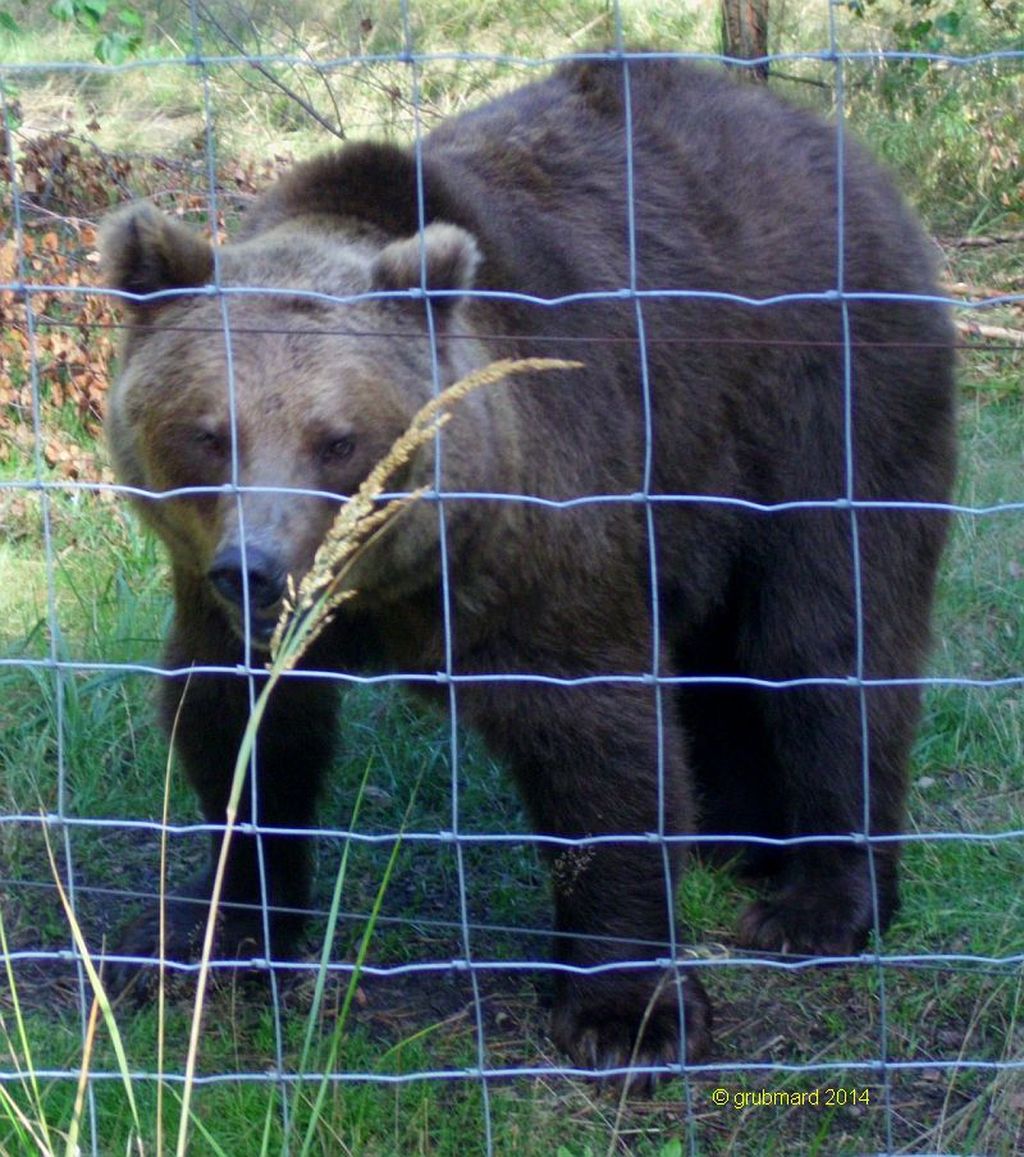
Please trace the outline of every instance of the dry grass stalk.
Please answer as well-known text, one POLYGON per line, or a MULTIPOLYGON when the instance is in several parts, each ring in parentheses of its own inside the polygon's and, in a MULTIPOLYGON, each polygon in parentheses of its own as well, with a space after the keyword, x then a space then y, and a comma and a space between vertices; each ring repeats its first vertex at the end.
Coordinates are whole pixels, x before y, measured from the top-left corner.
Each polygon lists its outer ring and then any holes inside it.
POLYGON ((427 491, 423 487, 380 506, 377 501, 396 471, 411 460, 416 451, 431 439, 452 418, 451 407, 476 390, 517 374, 581 368, 583 363, 547 358, 497 360, 457 381, 428 402, 414 416, 410 424, 347 502, 343 505, 317 551, 312 566, 296 588, 289 576, 289 592, 269 646, 274 663, 290 670, 331 619, 336 608, 357 593, 345 583, 354 562, 373 541, 427 491))

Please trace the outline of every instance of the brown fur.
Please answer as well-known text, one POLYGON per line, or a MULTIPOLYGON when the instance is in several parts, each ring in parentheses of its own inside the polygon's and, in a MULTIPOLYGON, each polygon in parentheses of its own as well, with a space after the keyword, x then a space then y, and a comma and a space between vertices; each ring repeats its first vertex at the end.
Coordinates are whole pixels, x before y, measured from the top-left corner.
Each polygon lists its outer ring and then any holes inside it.
MULTIPOLYGON (((257 654, 277 613, 284 577, 304 572, 342 494, 351 492, 433 389, 498 356, 553 355, 583 359, 587 368, 502 384, 467 399, 444 434, 442 460, 423 452, 402 484, 440 483, 445 490, 568 499, 650 493, 653 502, 590 502, 557 509, 515 500, 445 499, 453 673, 524 677, 457 685, 457 706, 513 771, 538 832, 560 836, 695 832, 841 836, 864 829, 860 691, 848 681, 857 669, 853 554, 844 449, 843 315, 834 299, 761 307, 676 297, 571 302, 552 307, 467 295, 472 288, 551 297, 628 287, 631 275, 622 65, 581 62, 437 128, 421 150, 426 230, 420 237, 414 154, 386 145, 358 144, 298 166, 253 207, 240 239, 217 254, 219 286, 272 288, 265 296, 190 292, 138 303, 110 408, 110 441, 123 481, 155 491, 232 482, 229 377, 233 381, 238 485, 319 492, 235 492, 138 503, 172 554, 177 609, 166 656, 170 668, 241 662, 247 630, 257 654), (663 716, 648 675, 837 680, 781 689, 697 681, 666 692, 663 716), (645 476, 646 424, 637 317, 642 319, 649 377, 651 470, 645 476), (342 296, 399 290, 400 297, 329 305, 302 295, 311 289, 342 296), (837 505, 762 513, 714 497, 766 504, 820 499, 837 505), (561 686, 530 681, 534 677, 629 676, 561 686), (658 501, 668 495, 708 496, 708 501, 658 501)), ((631 64, 636 289, 717 291, 757 298, 834 289, 837 276, 836 137, 814 118, 707 71, 674 63, 631 64)), ((934 305, 852 300, 847 307, 853 344, 853 491, 857 498, 940 503, 949 497, 954 460, 950 322, 934 305)), ((447 667, 437 507, 424 501, 368 554, 354 581, 360 592, 321 639, 306 666, 431 674, 447 667)), ((897 905, 896 846, 876 847, 874 897, 864 848, 840 841, 796 846, 777 858, 775 889, 741 918, 742 940, 759 950, 850 954, 897 905)), ((666 943, 670 899, 665 872, 678 873, 682 846, 650 842, 552 850, 558 958, 576 966, 632 961, 650 951, 625 941, 666 943)), ((649 1004, 640 1062, 679 1060, 682 994, 689 1058, 708 1048, 708 1004, 695 978, 660 985, 656 968, 559 975, 553 1034, 578 1061, 603 1067, 627 1062, 649 1004)), ((858 512, 866 676, 910 680, 921 672, 935 572, 947 521, 941 512, 875 508, 858 512)), ((276 693, 259 737, 259 824, 311 828, 317 789, 335 741, 336 709, 330 682, 294 677, 276 693)), ((845 147, 845 290, 926 293, 935 287, 929 245, 885 177, 850 143, 845 147)), ((248 701, 244 679, 193 677, 176 727, 180 754, 209 821, 219 821, 248 701)), ((112 219, 103 242, 113 285, 137 293, 190 289, 214 276, 212 251, 140 206, 112 219)), ((908 685, 866 690, 871 834, 899 832, 919 693, 908 685)), ((302 906, 309 881, 301 841, 276 836, 265 845, 271 904, 302 906)), ((253 846, 237 838, 226 899, 259 900, 253 846)), ((170 910, 171 954, 184 955, 194 919, 183 904, 170 910)), ((152 953, 155 921, 147 916, 126 937, 125 951, 152 953)), ((183 684, 165 681, 164 722, 176 715, 183 684)), ((276 919, 274 953, 287 952, 296 925, 276 919)), ((227 940, 259 931, 234 915, 227 940)))

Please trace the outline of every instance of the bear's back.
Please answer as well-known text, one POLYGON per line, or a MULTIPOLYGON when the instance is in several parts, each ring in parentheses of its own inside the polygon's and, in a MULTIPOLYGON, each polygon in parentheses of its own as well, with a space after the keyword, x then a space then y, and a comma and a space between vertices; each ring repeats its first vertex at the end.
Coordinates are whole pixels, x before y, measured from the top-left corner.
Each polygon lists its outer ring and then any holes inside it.
POLYGON ((672 60, 640 59, 627 63, 600 59, 564 63, 550 76, 442 124, 424 141, 424 161, 457 177, 465 203, 484 230, 516 235, 518 253, 536 253, 549 264, 569 252, 568 264, 587 267, 564 281, 592 291, 627 286, 720 291, 758 298, 841 287, 849 291, 929 292, 934 280, 932 257, 923 234, 889 177, 847 134, 842 141, 842 199, 836 174, 841 162, 835 129, 816 116, 705 66, 672 60), (837 241, 841 230, 845 237, 844 267, 840 270, 837 241))

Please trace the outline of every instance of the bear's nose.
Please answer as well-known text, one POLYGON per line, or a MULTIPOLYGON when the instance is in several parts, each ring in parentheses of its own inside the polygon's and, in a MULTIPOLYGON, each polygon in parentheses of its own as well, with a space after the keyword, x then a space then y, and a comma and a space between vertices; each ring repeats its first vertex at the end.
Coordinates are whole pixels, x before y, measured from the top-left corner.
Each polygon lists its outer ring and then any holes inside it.
POLYGON ((284 593, 285 581, 284 571, 275 558, 256 546, 250 545, 245 548, 243 565, 243 552, 239 546, 230 546, 223 549, 216 555, 208 572, 208 579, 223 598, 239 606, 243 605, 247 585, 250 604, 254 609, 267 609, 277 603, 284 593))

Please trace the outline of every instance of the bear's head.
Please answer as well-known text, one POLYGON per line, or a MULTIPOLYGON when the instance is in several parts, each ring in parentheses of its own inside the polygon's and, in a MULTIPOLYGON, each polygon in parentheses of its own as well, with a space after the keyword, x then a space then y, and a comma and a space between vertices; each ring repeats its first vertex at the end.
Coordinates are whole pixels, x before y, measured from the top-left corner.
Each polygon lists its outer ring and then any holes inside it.
MULTIPOLYGON (((481 257, 473 237, 460 227, 434 222, 413 237, 396 239, 369 225, 314 215, 282 223, 237 243, 218 247, 145 203, 113 215, 101 234, 101 252, 108 285, 126 295, 128 321, 119 376, 109 395, 107 434, 121 482, 169 548, 176 569, 206 583, 240 631, 247 598, 252 639, 260 644, 268 640, 289 575, 297 582, 308 568, 342 498, 352 493, 437 388, 442 388, 487 359, 474 340, 450 341, 481 257), (431 290, 430 320, 419 286, 431 290)), ((376 594, 400 597, 403 578, 423 571, 431 521, 418 516, 394 549, 409 556, 390 563, 390 585, 376 594)), ((398 490, 433 481, 433 447, 425 447, 392 488, 398 490)))

